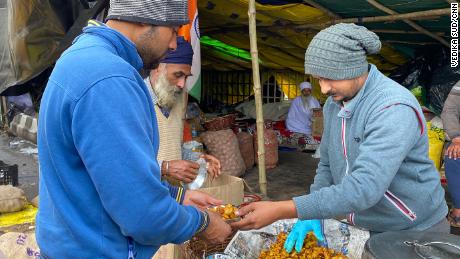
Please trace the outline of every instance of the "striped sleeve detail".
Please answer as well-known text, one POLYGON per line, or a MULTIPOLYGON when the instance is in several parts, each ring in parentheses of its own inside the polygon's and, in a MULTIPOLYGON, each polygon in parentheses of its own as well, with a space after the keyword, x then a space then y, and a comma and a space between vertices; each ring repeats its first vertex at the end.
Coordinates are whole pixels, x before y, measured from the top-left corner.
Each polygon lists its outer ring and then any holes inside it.
POLYGON ((163 184, 168 187, 171 197, 175 199, 179 204, 182 204, 184 200, 185 195, 185 191, 184 188, 176 186, 174 186, 170 184, 165 181, 163 181, 163 184))
POLYGON ((88 26, 106 26, 105 24, 100 22, 96 20, 89 20, 88 22, 88 26))
POLYGON ((181 187, 177 187, 178 189, 178 194, 176 196, 176 201, 180 204, 182 204, 184 199, 185 194, 185 190, 181 187))
POLYGON ((202 232, 207 229, 208 226, 210 221, 208 212, 204 211, 200 211, 202 217, 201 222, 200 228, 197 230, 195 234, 198 234, 202 232))

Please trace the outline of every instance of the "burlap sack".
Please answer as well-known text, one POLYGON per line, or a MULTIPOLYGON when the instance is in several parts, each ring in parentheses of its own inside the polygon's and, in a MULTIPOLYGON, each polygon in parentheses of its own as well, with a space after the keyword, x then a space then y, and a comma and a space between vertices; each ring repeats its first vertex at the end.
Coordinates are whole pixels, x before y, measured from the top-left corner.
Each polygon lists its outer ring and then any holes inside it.
POLYGON ((39 207, 39 196, 37 195, 36 197, 32 199, 31 204, 37 208, 39 207))
POLYGON ((254 166, 255 160, 254 153, 253 136, 250 134, 246 132, 239 132, 237 135, 238 142, 239 144, 239 148, 243 159, 245 163, 246 170, 250 169, 254 166))
MULTIPOLYGON (((278 164, 278 143, 277 136, 275 131, 271 129, 264 129, 264 133, 265 155, 265 161, 266 169, 270 169, 275 168, 278 164)), ((257 132, 255 132, 254 137, 254 148, 255 154, 256 160, 255 158, 255 163, 258 164, 258 153, 257 132)))
POLYGON ((26 199, 24 191, 22 189, 8 185, 0 185, 0 213, 13 212, 19 211, 23 209, 27 204, 27 199, 26 199))
POLYGON ((36 259, 40 258, 40 254, 38 246, 36 240, 34 232, 26 233, 12 232, 3 234, 0 238, 0 251, 9 259, 36 259))
POLYGON ((209 151, 209 153, 219 159, 221 163, 221 169, 222 173, 235 176, 240 176, 246 170, 245 163, 242 157, 240 152, 237 138, 233 131, 229 129, 225 130, 215 131, 210 131, 206 132, 201 135, 203 141, 209 151))

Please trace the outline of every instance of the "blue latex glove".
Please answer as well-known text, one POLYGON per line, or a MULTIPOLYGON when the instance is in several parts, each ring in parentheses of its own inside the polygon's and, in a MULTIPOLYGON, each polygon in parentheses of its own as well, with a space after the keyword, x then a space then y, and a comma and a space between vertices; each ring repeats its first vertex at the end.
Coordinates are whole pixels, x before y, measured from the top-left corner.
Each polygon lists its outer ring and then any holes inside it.
POLYGON ((284 244, 284 249, 290 254, 295 244, 295 250, 299 253, 301 252, 305 238, 310 231, 314 231, 313 232, 321 245, 324 241, 324 237, 322 232, 321 221, 319 220, 298 220, 295 224, 292 230, 289 234, 284 244))

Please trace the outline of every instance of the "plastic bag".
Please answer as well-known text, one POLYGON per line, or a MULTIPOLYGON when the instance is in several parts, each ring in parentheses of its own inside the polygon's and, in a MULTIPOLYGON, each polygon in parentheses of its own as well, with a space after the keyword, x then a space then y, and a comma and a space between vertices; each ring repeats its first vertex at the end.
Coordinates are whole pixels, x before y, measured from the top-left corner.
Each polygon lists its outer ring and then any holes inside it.
POLYGON ((16 212, 6 213, 0 214, 0 227, 8 227, 10 226, 24 224, 29 223, 33 223, 35 222, 35 218, 38 210, 37 208, 30 204, 23 209, 23 210, 16 212))
POLYGON ((430 75, 430 68, 426 56, 420 56, 415 58, 399 67, 392 72, 389 76, 392 79, 410 90, 420 85, 424 86, 428 84, 430 75))
POLYGON ((87 25, 87 21, 101 12, 103 8, 107 6, 107 1, 86 1, 50 0, 31 0, 25 1, 7 0, 8 8, 0 8, 0 93, 9 87, 14 86, 24 87, 24 85, 20 85, 36 77, 53 64, 64 50, 70 45, 75 37, 81 33, 81 29, 87 25))
POLYGON ((200 166, 197 176, 193 182, 184 185, 184 188, 194 190, 200 188, 204 183, 207 178, 207 164, 205 160, 201 156, 203 153, 203 145, 196 141, 190 141, 183 144, 182 149, 182 159, 198 163, 200 166))
POLYGON ((433 72, 433 76, 429 92, 429 98, 430 104, 429 108, 439 115, 442 111, 444 105, 445 99, 446 101, 448 95, 453 87, 460 79, 460 67, 455 68, 451 68, 449 63, 449 65, 444 66, 433 72))
POLYGON ((441 166, 441 162, 444 144, 444 132, 442 129, 434 127, 431 122, 427 122, 427 128, 428 132, 427 132, 429 140, 429 157, 434 163, 437 170, 440 171, 441 166))
POLYGON ((184 160, 193 161, 193 162, 198 160, 203 153, 203 145, 200 143, 196 141, 188 141, 190 142, 185 142, 182 147, 182 159, 184 160))
POLYGON ((194 162, 199 163, 200 167, 198 171, 198 174, 194 181, 188 184, 185 184, 185 188, 187 189, 194 190, 198 189, 202 187, 206 180, 208 175, 207 172, 207 165, 206 161, 202 158, 199 159, 194 162))

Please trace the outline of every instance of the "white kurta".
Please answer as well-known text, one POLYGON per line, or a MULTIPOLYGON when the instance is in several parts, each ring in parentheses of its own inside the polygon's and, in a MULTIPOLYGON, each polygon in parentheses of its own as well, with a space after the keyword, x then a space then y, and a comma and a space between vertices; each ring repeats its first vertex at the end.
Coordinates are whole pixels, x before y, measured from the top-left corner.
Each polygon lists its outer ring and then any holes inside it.
POLYGON ((288 130, 309 135, 311 134, 312 114, 312 109, 317 108, 321 108, 319 101, 315 97, 311 96, 308 97, 308 109, 304 104, 302 97, 299 96, 293 101, 289 110, 288 116, 286 120, 286 125, 288 130))

